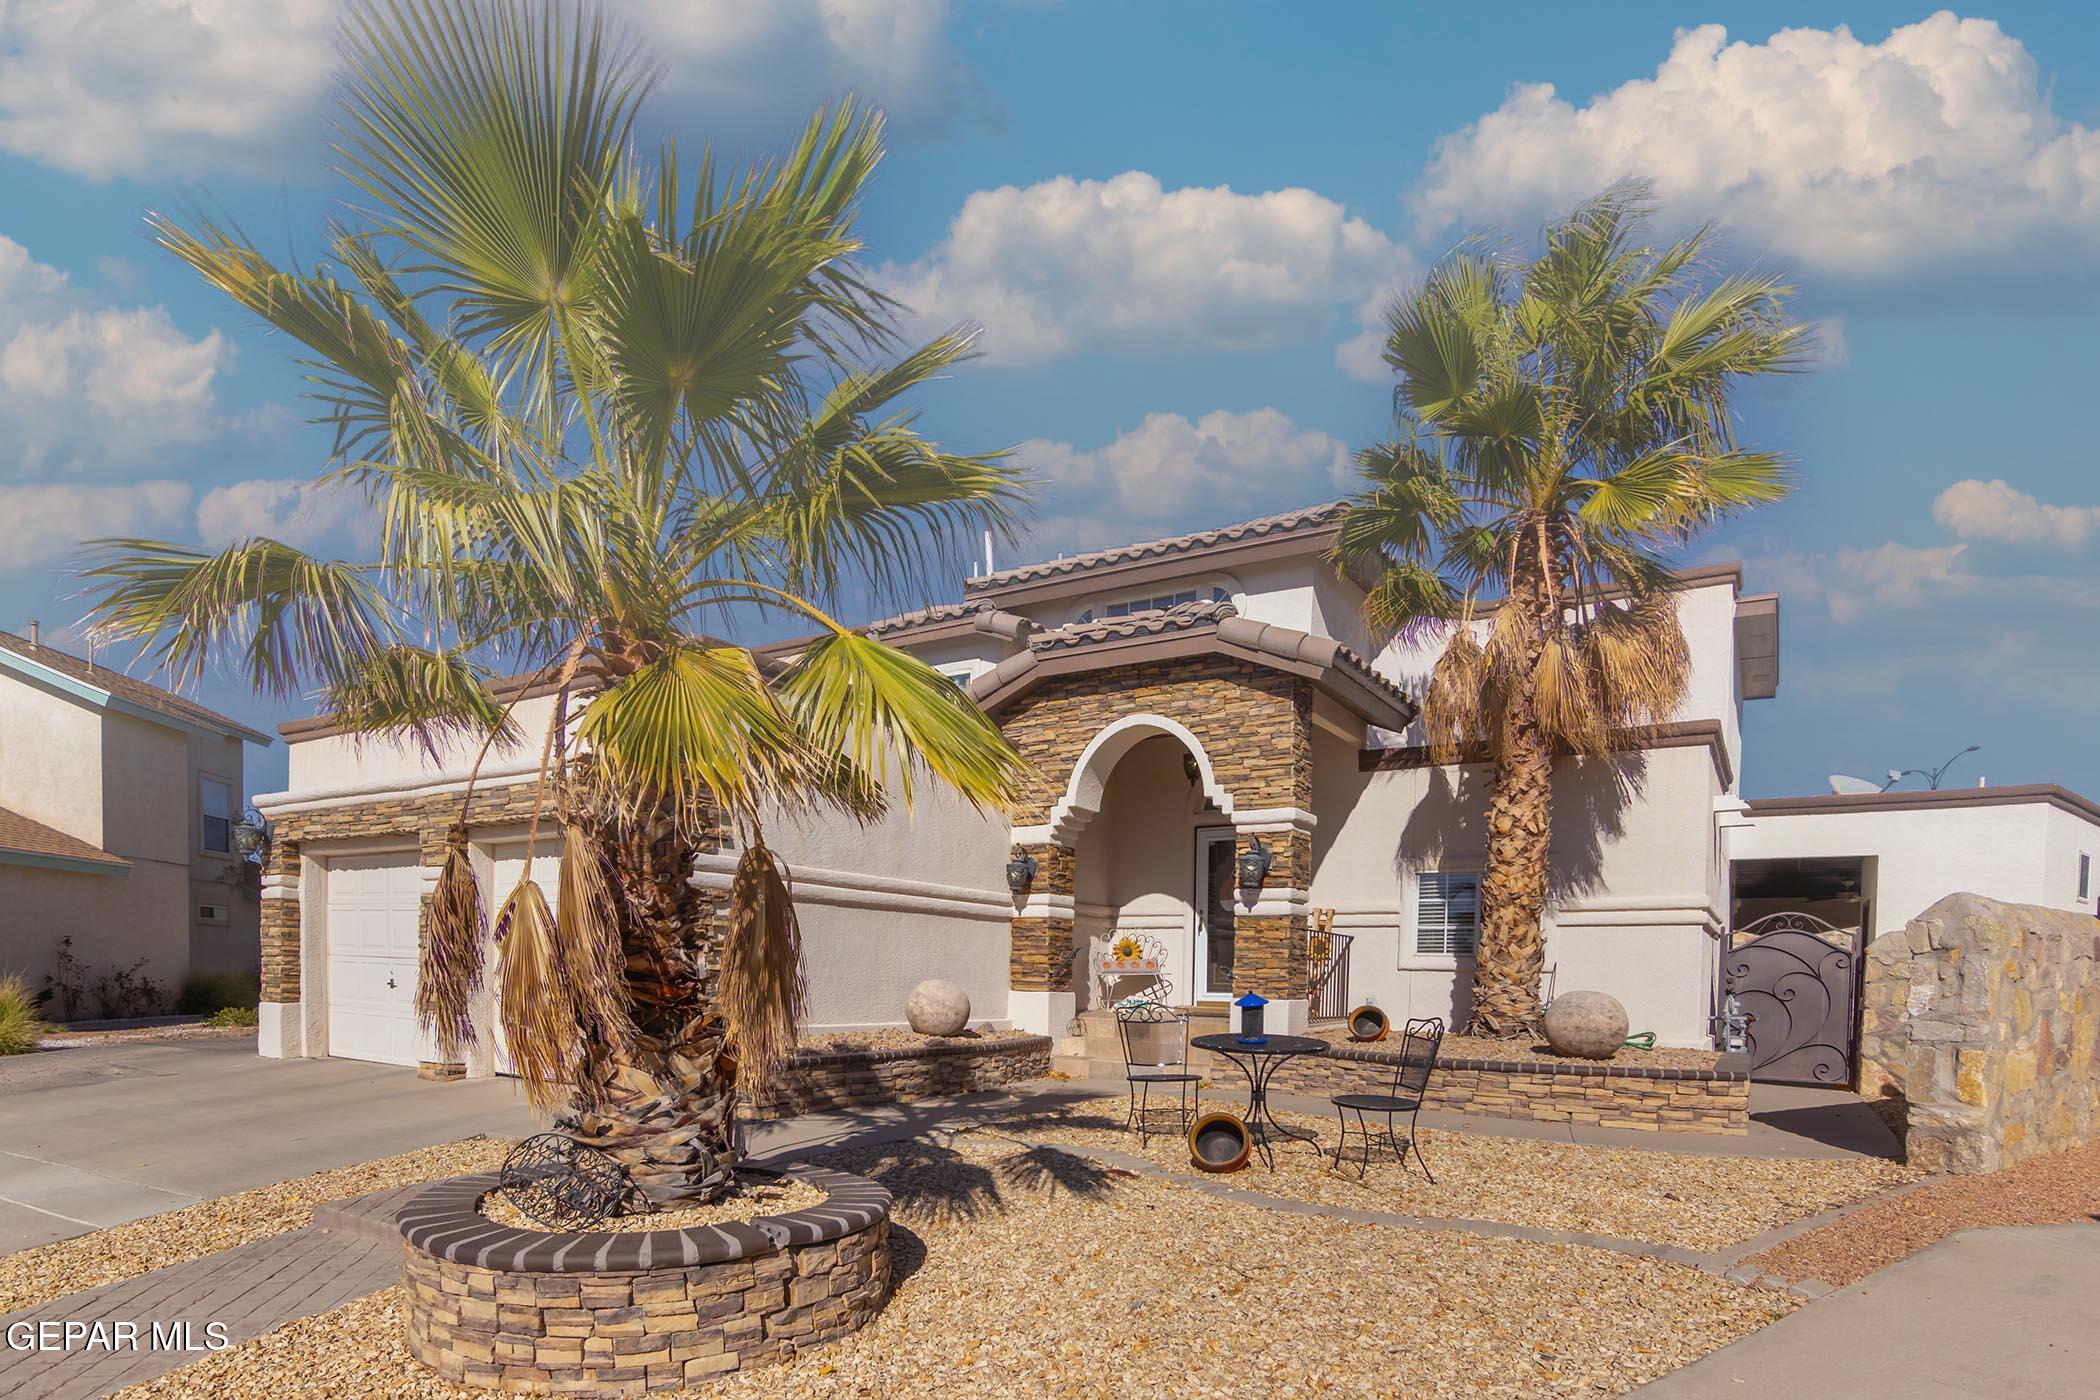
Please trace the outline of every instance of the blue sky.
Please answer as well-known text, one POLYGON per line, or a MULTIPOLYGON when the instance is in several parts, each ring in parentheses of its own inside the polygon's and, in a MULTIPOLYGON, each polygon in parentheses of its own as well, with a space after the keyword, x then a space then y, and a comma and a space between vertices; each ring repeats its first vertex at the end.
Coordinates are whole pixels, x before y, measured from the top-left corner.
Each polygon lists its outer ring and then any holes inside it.
MULTIPOLYGON (((1621 174, 1655 180, 1665 225, 1720 219, 1728 263, 1787 271, 1826 345, 1819 371, 1743 398, 1745 436, 1789 452, 1800 470, 1796 496, 1701 539, 1688 558, 1744 560, 1750 589, 1783 595, 1782 693, 1748 708, 1745 789, 1752 795, 1821 790, 1824 774, 1932 766, 1966 743, 1983 745, 1948 781, 2055 781, 2100 794, 2100 481, 2090 427, 2100 238, 2100 19, 2075 6, 2001 5, 1969 15, 1884 5, 1418 6, 785 0, 769 4, 615 1, 666 64, 650 124, 746 156, 777 147, 813 104, 856 89, 889 108, 893 149, 863 220, 870 266, 931 325, 980 320, 985 358, 924 397, 925 427, 956 447, 1016 446, 1043 482, 1033 554, 1194 527, 1342 494, 1349 452, 1389 426, 1389 391, 1366 337, 1365 312, 1471 229, 1529 234, 1544 216, 1621 174)), ((12 0, 0 15, 0 625, 64 627, 81 612, 65 573, 77 538, 112 530, 216 541, 264 530, 325 550, 354 550, 360 528, 342 503, 301 490, 324 458, 285 352, 150 245, 142 213, 202 205, 233 215, 268 248, 311 256, 343 193, 324 156, 334 0, 12 0)), ((201 697, 251 722, 293 714, 214 676, 201 697)), ((252 787, 279 785, 282 747, 251 760, 252 787)))

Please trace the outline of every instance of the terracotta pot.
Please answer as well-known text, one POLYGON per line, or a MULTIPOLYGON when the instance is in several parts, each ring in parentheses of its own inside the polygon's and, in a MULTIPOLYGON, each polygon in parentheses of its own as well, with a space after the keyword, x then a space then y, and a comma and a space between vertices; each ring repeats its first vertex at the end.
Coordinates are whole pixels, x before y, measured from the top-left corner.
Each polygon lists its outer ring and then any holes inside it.
POLYGON ((1252 1142, 1244 1122, 1236 1114, 1218 1111, 1201 1115, 1191 1127, 1188 1135, 1192 1165, 1206 1173, 1227 1173, 1239 1170, 1248 1162, 1252 1142))
POLYGON ((1375 1042, 1383 1039, 1390 1033, 1390 1022, 1387 1014, 1378 1007, 1366 1004, 1352 1011, 1348 1019, 1349 1037, 1353 1042, 1375 1042))

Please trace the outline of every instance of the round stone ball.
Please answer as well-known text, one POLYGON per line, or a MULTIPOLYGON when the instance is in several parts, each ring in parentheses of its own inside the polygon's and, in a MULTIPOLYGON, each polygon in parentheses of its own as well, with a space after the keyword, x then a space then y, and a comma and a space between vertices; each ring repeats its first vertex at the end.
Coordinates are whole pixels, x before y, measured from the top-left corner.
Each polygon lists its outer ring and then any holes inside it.
POLYGON ((906 1013, 910 1028, 921 1034, 936 1036, 952 1036, 961 1033, 967 1026, 971 1010, 970 998, 961 987, 946 980, 935 979, 921 982, 912 989, 907 998, 906 1013))
POLYGON ((1543 1012, 1542 1027, 1546 1040, 1557 1053, 1594 1060, 1608 1060, 1622 1047, 1629 1031, 1629 1018, 1623 1004, 1613 996, 1599 991, 1571 991, 1554 998, 1543 1012))

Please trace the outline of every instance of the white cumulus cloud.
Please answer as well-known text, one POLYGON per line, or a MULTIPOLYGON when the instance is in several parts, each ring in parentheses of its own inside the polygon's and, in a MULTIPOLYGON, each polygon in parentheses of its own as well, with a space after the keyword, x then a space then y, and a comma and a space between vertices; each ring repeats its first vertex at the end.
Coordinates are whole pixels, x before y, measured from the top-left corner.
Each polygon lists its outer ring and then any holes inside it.
MULTIPOLYGON (((321 150, 337 63, 335 42, 344 7, 338 0, 8 0, 0 5, 0 148, 90 178, 178 172, 294 173, 321 150)), ((947 42, 947 0, 626 0, 610 7, 614 19, 646 41, 663 74, 659 90, 667 104, 695 107, 728 132, 778 135, 777 126, 854 90, 884 105, 905 129, 945 127, 957 114, 986 113, 990 106, 973 71, 947 42)))
POLYGON ((196 514, 197 533, 205 545, 215 547, 263 535, 302 549, 319 550, 333 544, 369 544, 376 540, 376 526, 368 507, 355 491, 308 481, 258 479, 212 488, 199 502, 196 514))
POLYGON ((1029 440, 1016 449, 1019 460, 1043 485, 1045 512, 1032 537, 1033 554, 1090 549, 1218 525, 1317 502, 1346 493, 1356 477, 1347 445, 1322 431, 1301 427, 1273 407, 1244 412, 1214 411, 1192 420, 1178 413, 1156 413, 1101 447, 1090 449, 1048 439, 1029 440))
POLYGON ((2020 246, 2100 247, 2100 132, 2057 115, 2033 55, 1995 22, 1941 12, 1870 44, 1846 28, 1781 30, 1762 43, 1732 41, 1718 24, 1682 30, 1652 78, 1630 81, 1577 106, 1547 84, 1519 84, 1500 107, 1442 141, 1413 199, 1426 232, 1487 223, 1508 226, 1559 209, 1623 176, 1650 180, 1669 214, 1715 218, 1793 267, 1876 277, 1977 253, 2000 257, 2020 246))
POLYGON ((2100 506, 2064 506, 2047 504, 2001 480, 1966 479, 1949 486, 1933 502, 1934 519, 1964 541, 1981 541, 2017 545, 2051 545, 2069 550, 2080 549, 2100 531, 2100 506))
POLYGON ((1984 586, 1986 581, 1967 567, 1966 544, 1919 547, 1892 541, 1869 547, 1847 547, 1825 554, 1793 554, 1762 561, 1760 568, 1775 580, 1785 600, 1820 610, 1839 623, 1858 621, 1871 613, 1915 608, 1942 598, 1972 592, 1984 586))
POLYGON ((179 481, 157 480, 120 485, 85 485, 66 483, 0 484, 0 572, 67 563, 82 539, 105 536, 160 535, 186 527, 192 488, 179 481))
POLYGON ((881 268, 883 284, 932 327, 969 319, 985 326, 982 349, 993 364, 1033 364, 1079 350, 1254 350, 1323 334, 1338 309, 1395 280, 1408 263, 1406 252, 1338 203, 1301 187, 1244 195, 1227 187, 1166 189, 1153 174, 1133 170, 1107 180, 1056 178, 1025 187, 1008 186, 971 193, 938 247, 917 262, 881 268))

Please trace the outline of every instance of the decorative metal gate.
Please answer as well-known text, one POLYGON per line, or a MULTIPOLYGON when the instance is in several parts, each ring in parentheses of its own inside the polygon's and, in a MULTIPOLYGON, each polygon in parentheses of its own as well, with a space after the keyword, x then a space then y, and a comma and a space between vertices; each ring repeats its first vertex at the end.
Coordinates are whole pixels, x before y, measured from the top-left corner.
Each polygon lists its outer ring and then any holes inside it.
POLYGON ((1752 1079, 1788 1083, 1845 1086, 1853 1081, 1859 1006, 1858 973, 1864 930, 1841 930, 1812 914, 1785 912, 1766 916, 1732 933, 1722 968, 1723 991, 1733 992, 1753 1019, 1748 1029, 1752 1079))

